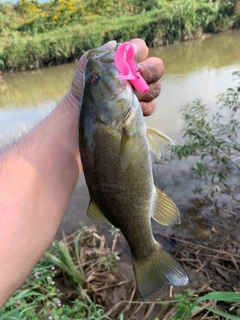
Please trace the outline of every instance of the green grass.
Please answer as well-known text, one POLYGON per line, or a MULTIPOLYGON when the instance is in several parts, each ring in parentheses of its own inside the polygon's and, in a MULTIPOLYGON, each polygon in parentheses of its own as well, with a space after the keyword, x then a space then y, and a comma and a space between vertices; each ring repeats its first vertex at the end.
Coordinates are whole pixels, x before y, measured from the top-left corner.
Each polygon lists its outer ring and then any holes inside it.
MULTIPOLYGON (((24 284, 9 300, 0 311, 0 320, 38 320, 52 320, 89 319, 95 320, 112 319, 112 314, 107 315, 109 310, 105 310, 103 306, 97 302, 97 294, 102 300, 103 289, 109 283, 109 288, 118 287, 116 280, 112 281, 118 261, 115 246, 119 231, 114 229, 112 236, 112 249, 108 248, 105 238, 97 233, 97 229, 83 226, 76 233, 59 241, 54 241, 47 251, 44 257, 37 264, 24 284)), ((161 297, 155 301, 142 301, 134 300, 124 301, 119 307, 119 316, 121 320, 127 319, 123 313, 135 304, 139 304, 138 310, 148 308, 149 318, 154 311, 166 307, 166 315, 169 311, 169 320, 175 320, 182 319, 186 320, 198 315, 200 319, 208 313, 218 315, 224 319, 239 320, 240 306, 240 293, 232 292, 211 292, 201 297, 189 289, 185 293, 175 294, 171 300, 161 297), (229 313, 225 307, 223 312, 222 305, 218 310, 218 302, 229 303, 229 313)))
POLYGON ((125 41, 135 37, 143 38, 149 46, 156 46, 197 37, 206 32, 220 32, 233 27, 237 27, 240 20, 240 6, 233 1, 215 1, 211 2, 204 0, 198 1, 194 0, 154 1, 145 2, 132 0, 126 8, 125 1, 112 2, 112 0, 90 1, 86 2, 69 0, 58 0, 44 4, 40 4, 33 0, 22 0, 25 6, 0 5, 0 21, 4 27, 0 28, 0 71, 37 68, 51 64, 65 63, 77 59, 87 50, 100 45, 109 40, 125 41))
POLYGON ((214 314, 219 315, 227 319, 232 320, 239 320, 240 316, 240 293, 234 292, 211 292, 199 298, 193 303, 192 303, 184 319, 187 320, 192 312, 195 314, 200 312, 201 310, 205 309, 213 313, 214 314), (232 313, 223 312, 217 309, 210 308, 206 306, 197 306, 201 303, 206 301, 212 301, 221 302, 219 301, 234 303, 238 303, 237 312, 236 310, 237 315, 231 314, 232 313))
POLYGON ((54 241, 46 253, 45 257, 39 261, 24 284, 3 307, 0 311, 0 320, 17 320, 26 319, 30 320, 41 319, 57 320, 80 319, 110 319, 105 315, 104 308, 100 305, 94 303, 88 294, 86 288, 85 274, 82 268, 82 264, 80 260, 79 251, 79 242, 81 237, 89 234, 94 231, 84 226, 74 235, 73 240, 74 244, 71 249, 65 241, 54 241), (67 293, 58 289, 60 281, 58 275, 63 273, 66 275, 72 286, 67 293), (70 298, 66 297, 70 294, 70 298))

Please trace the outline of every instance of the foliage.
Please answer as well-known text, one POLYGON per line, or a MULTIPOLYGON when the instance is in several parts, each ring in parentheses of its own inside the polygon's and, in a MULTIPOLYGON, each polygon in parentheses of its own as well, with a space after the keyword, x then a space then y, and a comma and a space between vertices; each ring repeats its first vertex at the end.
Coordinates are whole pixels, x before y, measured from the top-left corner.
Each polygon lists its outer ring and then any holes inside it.
MULTIPOLYGON (((186 139, 185 144, 171 147, 172 155, 179 159, 191 157, 195 163, 192 168, 193 175, 203 182, 195 189, 195 192, 206 196, 212 196, 221 193, 221 195, 230 197, 231 201, 231 208, 235 206, 239 209, 239 197, 240 143, 239 135, 240 129, 239 115, 240 111, 240 72, 233 72, 234 79, 237 83, 236 87, 229 88, 224 92, 219 94, 217 102, 220 105, 218 111, 214 114, 209 116, 209 112, 201 100, 196 100, 184 106, 181 111, 186 125, 183 130, 184 136, 186 139)), ((191 304, 184 303, 179 312, 183 311, 184 319, 189 319, 190 314, 194 315, 205 309, 211 313, 220 316, 224 319, 230 319, 235 320, 239 319, 240 311, 240 294, 236 292, 211 292, 199 298, 191 304), (216 301, 216 303, 221 301, 234 303, 235 307, 231 309, 231 313, 221 311, 216 307, 211 307, 204 301, 216 301), (232 313, 233 309, 235 314, 232 313)), ((222 201, 226 200, 225 196, 222 201)))
POLYGON ((157 0, 132 0, 132 4, 133 4, 137 13, 144 11, 144 12, 147 11, 157 8, 159 8, 159 1, 157 0))
MULTIPOLYGON (((57 271, 53 265, 42 258, 34 268, 31 274, 23 285, 3 307, 0 311, 0 319, 27 319, 43 319, 54 314, 58 316, 53 319, 60 319, 60 315, 67 311, 69 307, 64 305, 61 300, 62 294, 57 288, 55 279, 57 271)), ((76 307, 72 314, 76 314, 76 307)))
POLYGON ((203 181, 194 191, 198 193, 212 195, 216 192, 220 192, 230 197, 234 200, 238 201, 236 197, 239 193, 239 185, 238 181, 240 165, 239 163, 240 151, 240 141, 239 137, 240 127, 239 117, 240 109, 240 72, 235 72, 234 75, 238 81, 237 86, 227 89, 227 91, 218 95, 218 104, 220 104, 219 110, 216 114, 210 115, 204 104, 200 100, 196 100, 184 106, 181 111, 186 125, 183 130, 186 141, 183 145, 179 145, 171 147, 172 155, 179 159, 183 158, 194 157, 195 163, 192 168, 193 176, 203 181))
POLYGON ((174 299, 178 301, 175 304, 176 311, 175 315, 169 320, 175 320, 182 319, 183 315, 187 313, 188 312, 190 313, 191 302, 190 299, 191 298, 194 296, 194 292, 188 289, 186 293, 187 294, 174 294, 174 299))
POLYGON ((57 0, 47 3, 39 3, 34 0, 22 0, 17 3, 16 12, 25 17, 22 24, 17 29, 18 31, 30 34, 43 33, 61 27, 68 25, 77 24, 85 25, 93 21, 99 16, 112 17, 113 15, 126 14, 129 12, 130 8, 129 4, 122 0, 115 1, 113 0, 90 0, 86 1, 80 0, 57 0))
POLYGON ((46 253, 45 257, 39 261, 24 284, 3 307, 0 311, 0 320, 10 319, 13 320, 19 320, 26 319, 30 320, 41 319, 57 320, 84 319, 109 319, 105 314, 103 307, 93 302, 87 292, 83 287, 86 287, 85 276, 79 254, 79 242, 82 237, 92 232, 88 227, 82 227, 74 236, 74 246, 70 249, 64 241, 54 241, 46 253), (66 272, 73 287, 68 289, 67 293, 58 289, 59 283, 59 273, 66 272), (73 297, 72 299, 67 298, 69 295, 73 297))
MULTIPOLYGON (((234 292, 211 292, 203 296, 196 299, 192 302, 196 295, 194 292, 188 289, 185 294, 174 294, 174 306, 175 312, 173 316, 171 316, 170 320, 177 320, 182 319, 186 320, 190 319, 200 313, 204 310, 208 311, 213 314, 220 315, 224 319, 235 320, 239 319, 240 293, 234 292), (215 302, 213 301, 219 302, 232 303, 235 307, 231 308, 231 310, 234 310, 235 314, 222 311, 216 308, 211 308, 207 302, 215 302)), ((202 316, 204 317, 199 317, 204 319, 206 317, 202 316)))
POLYGON ((86 281, 84 272, 82 268, 79 253, 79 239, 85 231, 85 227, 81 232, 78 232, 75 238, 74 245, 74 250, 70 253, 68 246, 62 242, 54 241, 52 245, 52 252, 46 252, 45 255, 55 266, 66 272, 69 277, 71 284, 76 288, 79 284, 82 288, 86 288, 86 281), (73 254, 78 263, 76 267, 73 261, 72 256, 73 254))
POLYGON ((234 292, 210 292, 204 296, 199 298, 193 303, 191 305, 184 319, 186 320, 189 319, 189 316, 191 312, 197 313, 201 310, 206 309, 214 314, 219 315, 227 319, 234 320, 238 320, 239 318, 239 309, 236 311, 237 315, 232 314, 225 312, 223 312, 217 309, 213 309, 205 306, 200 307, 198 306, 202 301, 209 300, 213 301, 213 300, 218 302, 219 301, 229 302, 236 303, 236 309, 238 304, 239 307, 240 305, 240 293, 234 292))
POLYGON ((170 1, 156 0, 143 1, 139 0, 134 0, 127 2, 123 0, 55 0, 44 3, 33 0, 20 0, 15 6, 10 3, 0 4, 0 71, 37 68, 47 65, 65 63, 78 58, 84 51, 97 46, 108 40, 126 41, 133 37, 142 37, 150 47, 201 36, 202 32, 219 32, 231 27, 239 25, 240 17, 240 10, 239 3, 235 1, 179 0, 170 1))
MULTIPOLYGON (((47 251, 46 255, 37 264, 24 284, 3 307, 0 311, 0 320, 10 319, 13 320, 21 320, 25 319, 32 320, 38 319, 47 320, 70 320, 75 319, 110 320, 111 314, 109 310, 105 313, 104 307, 93 301, 97 300, 96 294, 102 299, 107 296, 103 292, 112 276, 108 279, 108 269, 112 269, 116 264, 116 250, 115 252, 116 241, 119 235, 119 231, 115 229, 111 230, 113 238, 111 252, 110 256, 109 249, 106 245, 106 239, 98 234, 96 228, 90 228, 82 226, 75 234, 68 237, 64 236, 63 241, 54 241, 47 251), (94 278, 101 281, 93 295, 94 285, 94 278), (85 259, 88 254, 90 259, 85 259), (102 266, 100 268, 95 265, 102 266), (94 300, 90 297, 93 296, 94 300)), ((149 317, 154 310, 165 310, 169 315, 168 319, 173 320, 183 319, 187 320, 191 316, 199 314, 201 319, 205 318, 206 312, 213 314, 220 315, 229 319, 237 319, 240 305, 240 294, 231 292, 212 292, 196 299, 197 294, 188 289, 184 294, 174 294, 173 299, 165 300, 163 296, 159 297, 156 301, 133 301, 133 296, 131 292, 131 300, 118 301, 119 310, 121 314, 118 318, 123 320, 127 311, 130 307, 132 302, 135 306, 137 311, 143 308, 149 317), (230 302, 231 306, 224 308, 225 312, 221 311, 222 305, 218 304, 218 308, 211 302, 230 302)), ((109 287, 111 294, 114 284, 118 289, 120 284, 126 286, 126 281, 118 280, 121 282, 109 282, 109 287)), ((158 320, 163 317, 153 319, 158 320)), ((115 319, 114 315, 111 319, 115 319)), ((114 304, 111 309, 115 307, 114 304)))

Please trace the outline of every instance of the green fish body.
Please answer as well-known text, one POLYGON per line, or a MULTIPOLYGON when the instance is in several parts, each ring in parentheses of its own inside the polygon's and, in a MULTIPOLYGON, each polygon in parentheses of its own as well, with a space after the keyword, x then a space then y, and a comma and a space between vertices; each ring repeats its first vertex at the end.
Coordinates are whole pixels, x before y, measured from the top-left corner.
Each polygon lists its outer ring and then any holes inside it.
MULTIPOLYGON (((81 160, 90 196, 90 201, 88 209, 88 216, 95 221, 110 223, 121 230, 131 250, 133 266, 137 285, 140 295, 144 299, 159 290, 163 285, 182 286, 188 282, 188 276, 184 270, 162 247, 154 238, 151 229, 151 217, 163 225, 180 223, 179 213, 175 204, 160 190, 154 186, 150 150, 147 131, 139 102, 128 82, 115 78, 119 74, 114 63, 114 51, 107 51, 91 50, 88 55, 88 60, 83 79, 84 86, 79 125, 79 136, 81 160)), ((155 130, 151 129, 148 134, 154 134, 155 130)))

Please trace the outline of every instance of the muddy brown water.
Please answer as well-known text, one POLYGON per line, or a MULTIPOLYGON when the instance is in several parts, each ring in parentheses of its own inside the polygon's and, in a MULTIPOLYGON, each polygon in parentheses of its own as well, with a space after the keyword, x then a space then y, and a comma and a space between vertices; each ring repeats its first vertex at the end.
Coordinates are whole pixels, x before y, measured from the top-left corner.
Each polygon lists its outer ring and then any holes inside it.
MULTIPOLYGON (((200 97, 208 107, 210 113, 214 113, 219 108, 216 104, 216 94, 224 91, 233 84, 232 72, 240 69, 240 30, 212 36, 203 40, 197 40, 151 49, 149 55, 161 57, 165 65, 165 73, 162 79, 162 94, 157 100, 157 107, 155 113, 146 120, 147 125, 157 128, 172 137, 177 145, 183 141, 181 130, 184 124, 180 117, 179 109, 186 103, 200 97)), ((73 74, 77 63, 73 63, 39 70, 4 74, 0 75, 0 142, 3 146, 20 134, 27 131, 51 111, 70 85, 73 74)), ((182 213, 182 224, 173 228, 163 228, 153 222, 153 230, 168 235, 174 234, 189 237, 201 242, 215 242, 229 234, 238 236, 238 232, 235 220, 231 220, 231 216, 226 218, 227 223, 218 217, 218 212, 214 213, 211 209, 196 201, 192 201, 193 197, 192 188, 198 183, 191 177, 190 164, 186 161, 172 161, 163 165, 154 165, 154 174, 156 185, 164 190, 176 203, 182 213), (225 225, 229 226, 222 230, 225 225)), ((89 198, 83 174, 74 192, 57 235, 60 236, 63 229, 68 235, 75 231, 81 221, 90 222, 86 215, 89 198)), ((108 233, 108 227, 102 227, 103 232, 108 233)))

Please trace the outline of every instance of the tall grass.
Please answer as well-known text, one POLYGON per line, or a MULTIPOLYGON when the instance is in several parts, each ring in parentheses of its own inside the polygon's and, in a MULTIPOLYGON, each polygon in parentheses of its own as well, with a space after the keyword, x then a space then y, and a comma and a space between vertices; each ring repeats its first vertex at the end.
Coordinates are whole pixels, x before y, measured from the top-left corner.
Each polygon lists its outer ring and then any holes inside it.
MULTIPOLYGON (((101 271, 109 276, 108 266, 104 266, 103 259, 108 257, 110 251, 107 247, 105 238, 96 235, 96 229, 84 226, 74 234, 66 238, 62 241, 54 241, 48 249, 44 256, 36 265, 28 278, 22 286, 9 300, 0 310, 0 320, 21 320, 25 319, 32 320, 47 320, 70 320, 74 319, 111 320, 105 314, 104 307, 92 301, 91 294, 91 286, 87 281, 88 272, 86 273, 87 266, 93 266, 91 271, 93 280, 95 271, 99 276, 99 266, 101 266, 101 271), (85 251, 85 247, 88 253, 80 255, 85 251), (89 260, 89 256, 91 256, 90 260, 85 261, 87 256, 89 260)), ((100 280, 102 286, 104 280, 100 280)), ((107 277, 103 277, 106 282, 107 277)), ((113 258, 115 261, 115 254, 113 258)))
POLYGON ((206 0, 196 1, 197 0, 153 1, 144 2, 133 0, 127 4, 122 0, 117 1, 109 0, 89 0, 85 2, 80 0, 56 0, 42 5, 34 0, 20 0, 16 6, 6 5, 0 5, 0 44, 0 71, 37 68, 47 65, 65 63, 78 58, 85 51, 93 47, 97 47, 108 40, 125 41, 134 37, 142 37, 149 46, 157 46, 201 36, 205 32, 219 32, 238 25, 240 20, 240 9, 236 1, 214 1, 210 2, 206 0))
POLYGON ((199 298, 192 303, 187 313, 184 318, 184 320, 188 320, 191 313, 192 311, 194 314, 198 313, 204 309, 205 309, 211 312, 216 315, 218 315, 222 317, 222 319, 236 320, 240 320, 240 309, 238 308, 240 301, 240 293, 234 292, 211 292, 199 298), (219 302, 221 301, 231 303, 236 303, 237 315, 235 315, 231 313, 221 311, 217 309, 209 308, 206 304, 201 306, 198 305, 206 301, 214 301, 219 302))
MULTIPOLYGON (((116 229, 111 230, 113 238, 111 250, 108 246, 105 237, 98 234, 95 228, 82 227, 76 233, 68 237, 64 236, 64 241, 54 241, 43 257, 37 264, 24 284, 0 310, 0 320, 27 320, 61 320, 84 319, 100 320, 121 319, 130 319, 129 314, 135 314, 136 319, 153 319, 153 315, 159 314, 154 319, 186 320, 191 319, 205 319, 211 315, 213 319, 226 319, 237 320, 240 316, 240 292, 210 292, 202 296, 202 288, 199 295, 188 289, 183 293, 175 293, 172 299, 162 296, 155 300, 138 301, 131 292, 132 284, 129 293, 130 299, 120 300, 114 304, 115 298, 119 291, 120 286, 127 287, 128 282, 116 277, 112 267, 118 263, 116 248, 116 243, 119 233, 116 229), (108 296, 113 302, 108 310, 98 302, 104 303, 104 297, 108 296), (116 316, 115 310, 118 310, 120 315, 116 316)), ((208 292, 209 288, 203 292, 208 292)))

